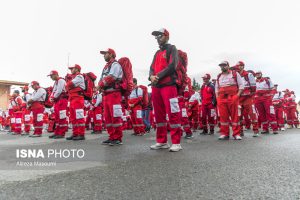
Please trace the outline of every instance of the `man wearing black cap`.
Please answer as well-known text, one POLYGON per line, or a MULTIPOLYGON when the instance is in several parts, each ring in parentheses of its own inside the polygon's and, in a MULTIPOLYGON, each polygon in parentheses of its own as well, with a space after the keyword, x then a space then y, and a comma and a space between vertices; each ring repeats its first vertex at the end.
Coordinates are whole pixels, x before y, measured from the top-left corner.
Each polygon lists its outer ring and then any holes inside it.
POLYGON ((65 138, 68 140, 85 140, 85 129, 84 98, 83 92, 86 88, 85 81, 83 75, 79 72, 81 71, 81 67, 77 64, 76 64, 72 67, 68 67, 71 71, 72 75, 71 74, 72 79, 68 81, 66 85, 66 90, 67 88, 70 104, 70 121, 72 124, 73 131, 72 136, 65 138))
POLYGON ((153 61, 150 67, 149 78, 151 82, 152 86, 152 94, 153 104, 157 128, 156 137, 156 143, 149 148, 156 150, 157 149, 168 149, 173 152, 176 152, 182 150, 180 143, 182 132, 181 128, 180 115, 181 115, 180 108, 178 102, 178 96, 176 84, 176 67, 178 64, 178 52, 175 46, 168 43, 169 39, 169 32, 164 28, 157 31, 153 31, 152 34, 156 39, 159 45, 159 49, 154 56, 153 61), (170 149, 167 140, 167 127, 166 114, 168 114, 170 126, 170 130, 172 145, 170 149))

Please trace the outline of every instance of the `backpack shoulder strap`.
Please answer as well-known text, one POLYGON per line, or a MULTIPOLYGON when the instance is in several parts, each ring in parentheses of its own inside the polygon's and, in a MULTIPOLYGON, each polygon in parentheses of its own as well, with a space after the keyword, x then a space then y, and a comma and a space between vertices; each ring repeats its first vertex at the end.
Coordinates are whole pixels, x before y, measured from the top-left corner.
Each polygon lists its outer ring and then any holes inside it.
POLYGON ((271 89, 270 86, 270 82, 268 78, 264 78, 264 79, 266 82, 269 88, 270 89, 271 89))
POLYGON ((175 46, 174 45, 170 45, 166 50, 166 54, 167 62, 168 64, 170 59, 171 53, 172 51, 175 46))
POLYGON ((218 74, 217 78, 217 82, 218 86, 220 86, 219 81, 219 79, 222 74, 220 74, 222 73, 218 74))
POLYGON ((234 70, 232 71, 233 77, 236 83, 238 83, 237 80, 237 72, 234 70))

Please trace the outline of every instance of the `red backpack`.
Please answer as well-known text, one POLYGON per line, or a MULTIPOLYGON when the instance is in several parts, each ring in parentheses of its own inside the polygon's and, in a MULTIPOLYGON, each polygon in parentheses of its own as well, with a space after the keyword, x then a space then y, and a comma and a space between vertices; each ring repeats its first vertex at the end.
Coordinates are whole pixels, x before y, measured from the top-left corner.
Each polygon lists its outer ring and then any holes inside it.
MULTIPOLYGON (((176 83, 177 87, 180 94, 183 94, 185 88, 188 84, 187 71, 188 60, 187 53, 181 50, 178 50, 178 66, 177 64, 175 71, 176 69, 176 76, 177 74, 176 83)), ((167 51, 166 55, 167 59, 167 62, 169 62, 171 51, 174 46, 172 44, 171 48, 168 48, 167 51)))
POLYGON ((97 77, 94 73, 90 72, 88 73, 83 73, 83 75, 85 83, 85 90, 83 92, 85 101, 86 100, 92 100, 93 94, 94 93, 93 90, 95 86, 95 83, 94 83, 97 78, 97 77))
MULTIPOLYGON (((147 107, 149 103, 148 92, 148 88, 146 86, 140 85, 137 87, 140 88, 143 90, 143 96, 142 107, 145 108, 147 107)), ((136 92, 137 94, 137 89, 136 92)))
POLYGON ((123 73, 122 79, 120 83, 120 86, 122 94, 126 97, 128 97, 133 89, 134 88, 133 79, 132 65, 128 57, 123 57, 118 60, 118 63, 121 65, 123 73))
POLYGON ((50 97, 52 93, 53 89, 53 87, 51 86, 47 88, 43 88, 46 90, 46 95, 45 99, 44 104, 46 108, 52 108, 54 105, 54 103, 50 101, 50 97))

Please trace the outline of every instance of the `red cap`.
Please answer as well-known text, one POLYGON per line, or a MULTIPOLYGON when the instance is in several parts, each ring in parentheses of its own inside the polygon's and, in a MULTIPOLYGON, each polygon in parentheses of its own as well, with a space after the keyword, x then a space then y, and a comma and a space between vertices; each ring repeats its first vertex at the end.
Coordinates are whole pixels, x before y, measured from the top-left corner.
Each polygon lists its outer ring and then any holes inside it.
POLYGON ((219 66, 223 66, 226 65, 224 66, 229 66, 229 62, 228 61, 224 61, 220 63, 219 66))
POLYGON ((254 74, 257 75, 258 74, 262 74, 262 72, 260 71, 258 71, 254 74))
POLYGON ((210 80, 211 79, 211 75, 210 74, 206 74, 201 78, 205 79, 209 79, 210 80))
POLYGON ((68 68, 71 69, 76 68, 80 71, 81 71, 81 67, 77 64, 76 64, 73 66, 68 68))
POLYGON ((100 54, 104 54, 103 55, 107 53, 113 54, 112 55, 115 59, 116 55, 116 54, 114 50, 110 48, 109 48, 106 50, 100 51, 100 54))
POLYGON ((24 87, 21 87, 25 90, 29 90, 29 88, 26 84, 24 87))
POLYGON ((35 81, 32 81, 31 84, 31 86, 35 85, 39 85, 39 82, 35 81))
POLYGON ((242 61, 237 61, 239 62, 235 65, 238 66, 245 66, 244 62, 242 61))
POLYGON ((58 75, 58 72, 54 70, 52 70, 49 75, 46 76, 49 76, 54 75, 58 75))
POLYGON ((163 28, 161 28, 161 29, 157 31, 153 31, 152 34, 153 36, 157 36, 162 35, 169 36, 169 33, 167 29, 163 28))

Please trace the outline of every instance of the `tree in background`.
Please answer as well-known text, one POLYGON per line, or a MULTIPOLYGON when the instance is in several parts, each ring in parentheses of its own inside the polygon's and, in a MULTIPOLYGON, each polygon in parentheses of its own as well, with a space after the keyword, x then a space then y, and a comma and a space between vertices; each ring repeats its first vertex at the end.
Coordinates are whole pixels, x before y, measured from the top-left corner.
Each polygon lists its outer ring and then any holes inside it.
POLYGON ((192 87, 196 89, 196 91, 199 91, 201 87, 201 85, 197 82, 195 78, 193 78, 192 87))

